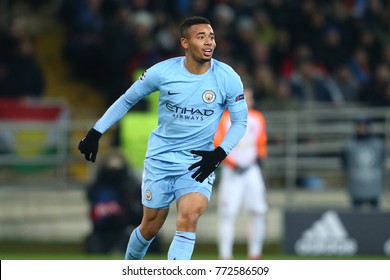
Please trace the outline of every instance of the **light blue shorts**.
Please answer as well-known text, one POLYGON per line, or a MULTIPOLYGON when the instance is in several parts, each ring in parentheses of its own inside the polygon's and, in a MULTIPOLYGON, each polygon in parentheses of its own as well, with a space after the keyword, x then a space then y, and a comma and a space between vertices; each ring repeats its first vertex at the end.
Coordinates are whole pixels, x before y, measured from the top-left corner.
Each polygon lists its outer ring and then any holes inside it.
POLYGON ((201 183, 194 180, 191 176, 194 172, 194 170, 190 171, 188 170, 189 164, 167 162, 150 159, 146 159, 144 163, 144 169, 142 177, 142 204, 147 207, 157 209, 164 208, 168 208, 173 200, 176 200, 185 194, 193 192, 201 193, 207 197, 210 202, 211 192, 212 194, 212 188, 215 178, 215 174, 213 173, 201 183))

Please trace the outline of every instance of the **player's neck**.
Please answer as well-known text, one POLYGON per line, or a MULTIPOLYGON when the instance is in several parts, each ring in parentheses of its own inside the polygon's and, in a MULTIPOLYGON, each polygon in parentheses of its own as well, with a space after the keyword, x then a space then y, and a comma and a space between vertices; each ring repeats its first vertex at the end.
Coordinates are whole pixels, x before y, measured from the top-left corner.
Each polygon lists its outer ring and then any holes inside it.
POLYGON ((187 70, 191 73, 196 75, 200 75, 206 73, 208 70, 210 66, 210 61, 201 63, 187 57, 186 57, 184 61, 184 64, 187 70))

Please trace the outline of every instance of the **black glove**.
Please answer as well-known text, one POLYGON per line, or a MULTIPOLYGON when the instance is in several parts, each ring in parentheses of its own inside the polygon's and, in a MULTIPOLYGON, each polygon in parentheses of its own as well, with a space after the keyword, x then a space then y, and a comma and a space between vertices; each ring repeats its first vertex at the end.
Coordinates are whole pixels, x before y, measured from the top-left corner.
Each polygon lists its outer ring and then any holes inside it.
POLYGON ((81 153, 85 155, 85 159, 89 161, 95 162, 98 150, 99 144, 99 140, 103 134, 92 128, 88 132, 86 136, 81 140, 78 146, 78 150, 79 149, 81 153))
POLYGON ((188 170, 192 170, 197 167, 199 167, 194 173, 191 177, 195 179, 195 180, 199 182, 203 182, 220 164, 225 158, 227 155, 224 150, 220 147, 217 147, 215 150, 211 151, 206 151, 192 150, 191 153, 202 157, 203 158, 199 161, 191 165, 188 169, 188 170))

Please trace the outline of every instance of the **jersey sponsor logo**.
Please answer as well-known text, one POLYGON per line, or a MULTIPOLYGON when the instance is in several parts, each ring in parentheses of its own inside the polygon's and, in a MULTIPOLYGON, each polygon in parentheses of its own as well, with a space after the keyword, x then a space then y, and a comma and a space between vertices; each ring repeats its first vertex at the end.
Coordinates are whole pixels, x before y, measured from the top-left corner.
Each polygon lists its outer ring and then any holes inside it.
POLYGON ((203 101, 208 104, 209 104, 215 101, 216 97, 216 96, 214 92, 210 90, 206 90, 203 94, 202 97, 203 101))
POLYGON ((241 95, 238 95, 235 99, 236 103, 237 102, 244 99, 244 94, 239 94, 241 95))
POLYGON ((168 91, 168 95, 175 95, 180 94, 180 92, 176 92, 168 91))
POLYGON ((298 255, 354 255, 357 251, 357 244, 356 240, 349 237, 345 228, 336 211, 330 210, 325 212, 318 221, 314 222, 310 228, 303 232, 302 237, 295 243, 295 250, 298 255))
POLYGON ((142 75, 138 78, 142 81, 146 78, 147 72, 147 70, 146 70, 141 74, 142 75))
POLYGON ((210 116, 214 114, 214 110, 208 109, 201 109, 185 107, 178 106, 171 103, 166 103, 166 107, 169 111, 173 112, 173 117, 182 119, 191 120, 203 120, 205 116, 206 117, 210 116))

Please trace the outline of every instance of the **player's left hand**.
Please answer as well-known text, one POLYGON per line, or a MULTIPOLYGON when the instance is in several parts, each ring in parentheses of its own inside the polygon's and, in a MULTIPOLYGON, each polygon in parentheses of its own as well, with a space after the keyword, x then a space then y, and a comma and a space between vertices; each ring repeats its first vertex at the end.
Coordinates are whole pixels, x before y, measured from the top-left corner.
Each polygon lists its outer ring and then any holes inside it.
POLYGON ((203 158, 201 160, 191 165, 187 170, 192 170, 197 167, 199 167, 194 173, 191 177, 195 179, 195 180, 199 182, 203 182, 220 164, 224 160, 227 155, 225 151, 221 147, 217 147, 216 149, 212 151, 196 150, 192 150, 191 153, 198 156, 200 156, 203 158))

